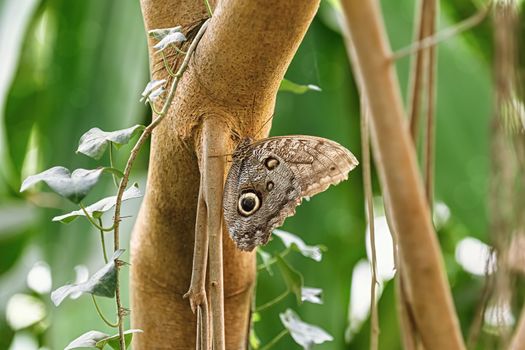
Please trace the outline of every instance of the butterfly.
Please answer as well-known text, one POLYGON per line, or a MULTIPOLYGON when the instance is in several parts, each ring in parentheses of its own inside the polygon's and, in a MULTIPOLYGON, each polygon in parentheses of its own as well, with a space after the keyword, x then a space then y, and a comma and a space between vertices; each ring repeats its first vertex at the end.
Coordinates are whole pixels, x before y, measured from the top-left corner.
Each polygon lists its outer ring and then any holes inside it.
POLYGON ((270 238, 272 230, 282 225, 286 218, 295 214, 295 208, 305 199, 324 191, 331 185, 335 185, 348 178, 348 173, 358 165, 358 161, 350 151, 336 142, 321 137, 294 135, 273 137, 256 141, 246 138, 236 147, 232 156, 232 165, 227 176, 224 190, 223 203, 224 218, 230 235, 240 250, 249 251, 260 245, 266 244, 270 238))

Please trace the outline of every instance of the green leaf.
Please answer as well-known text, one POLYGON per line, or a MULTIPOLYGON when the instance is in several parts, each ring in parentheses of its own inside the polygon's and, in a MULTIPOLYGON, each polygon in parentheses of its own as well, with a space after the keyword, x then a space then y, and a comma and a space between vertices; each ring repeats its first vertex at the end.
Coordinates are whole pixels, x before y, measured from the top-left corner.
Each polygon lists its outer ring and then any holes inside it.
POLYGON ((105 132, 98 128, 92 128, 81 136, 76 153, 81 153, 89 157, 96 159, 100 159, 106 150, 111 141, 117 148, 128 143, 134 136, 143 131, 145 127, 142 125, 136 125, 132 127, 111 132, 105 132))
POLYGON ((66 198, 75 203, 79 203, 99 181, 100 175, 104 172, 110 172, 118 175, 122 173, 116 169, 104 167, 91 170, 81 169, 75 169, 72 174, 66 167, 56 166, 38 174, 27 177, 21 185, 20 192, 24 191, 35 184, 41 181, 45 182, 50 188, 52 190, 61 196, 66 198))
POLYGON ((102 349, 97 346, 97 342, 109 336, 105 333, 101 332, 92 330, 83 334, 68 344, 64 350, 67 350, 83 348, 97 348, 102 349))
POLYGON ((51 293, 51 298, 55 306, 59 306, 66 297, 73 293, 88 293, 99 296, 111 298, 115 297, 116 281, 116 270, 117 268, 115 262, 118 257, 124 252, 124 249, 119 249, 114 254, 110 261, 94 274, 85 282, 77 284, 69 284, 61 287, 51 293))
MULTIPOLYGON (((95 203, 85 208, 89 215, 97 219, 101 217, 103 213, 104 213, 110 210, 115 206, 116 202, 116 196, 110 196, 98 201, 95 203)), ((85 216, 84 211, 80 209, 66 214, 54 217, 51 221, 58 221, 64 223, 69 223, 73 221, 80 216, 85 216)), ((142 195, 138 188, 138 184, 136 183, 126 190, 123 195, 122 201, 141 197, 142 195)))
POLYGON ((299 272, 292 267, 279 255, 276 256, 278 266, 289 291, 293 292, 296 296, 298 303, 301 303, 302 297, 303 277, 299 272))
POLYGON ((301 289, 301 301, 306 301, 312 303, 318 304, 322 304, 323 302, 321 298, 322 290, 323 289, 318 288, 304 287, 304 285, 301 289))
POLYGON ((273 231, 273 234, 281 239, 286 248, 293 248, 299 252, 304 256, 312 259, 318 262, 322 260, 322 254, 320 246, 311 246, 307 245, 304 241, 297 236, 291 233, 277 229, 273 231))
POLYGON ((327 341, 332 341, 333 337, 322 329, 314 325, 309 324, 301 320, 297 314, 292 309, 288 309, 279 315, 282 323, 289 332, 296 343, 300 345, 303 349, 307 350, 311 349, 314 344, 321 344, 327 341))
POLYGON ((284 91, 291 92, 297 94, 303 94, 308 91, 315 91, 319 92, 322 91, 320 87, 311 84, 305 85, 298 84, 291 81, 287 79, 283 79, 280 84, 279 91, 284 91))
MULTIPOLYGON (((119 350, 120 350, 119 335, 118 333, 114 335, 106 337, 106 338, 101 340, 96 343, 97 348, 102 349, 105 347, 103 346, 109 345, 112 349, 119 350)), ((132 329, 124 331, 124 337, 126 348, 127 349, 131 342, 134 333, 140 333, 144 332, 140 329, 132 329)))

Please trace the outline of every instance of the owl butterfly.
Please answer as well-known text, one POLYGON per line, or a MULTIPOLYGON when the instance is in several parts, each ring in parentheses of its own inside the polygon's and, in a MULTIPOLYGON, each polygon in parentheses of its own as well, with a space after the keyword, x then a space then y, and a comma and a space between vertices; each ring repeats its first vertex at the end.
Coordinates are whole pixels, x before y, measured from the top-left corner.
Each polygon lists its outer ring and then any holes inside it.
POLYGON ((223 202, 224 218, 231 237, 239 249, 251 252, 257 245, 267 244, 273 229, 281 226, 286 218, 295 214, 295 209, 301 202, 303 198, 308 198, 325 190, 330 186, 347 179, 349 172, 359 163, 351 152, 336 142, 318 137, 297 135, 293 136, 272 137, 253 142, 251 139, 244 139, 237 147, 232 156, 232 165, 227 177, 224 192, 223 202))

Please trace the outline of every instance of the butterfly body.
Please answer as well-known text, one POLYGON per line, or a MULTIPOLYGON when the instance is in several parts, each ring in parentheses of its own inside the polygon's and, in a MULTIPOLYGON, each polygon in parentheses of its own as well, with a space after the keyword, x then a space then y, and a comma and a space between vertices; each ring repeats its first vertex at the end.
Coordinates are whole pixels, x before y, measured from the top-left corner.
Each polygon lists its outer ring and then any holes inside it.
POLYGON ((232 157, 232 165, 226 180, 223 202, 224 216, 229 233, 239 249, 249 251, 260 245, 267 243, 273 229, 282 225, 285 219, 295 213, 295 209, 305 197, 310 197, 347 178, 348 174, 358 163, 355 157, 344 147, 333 141, 317 137, 296 135, 292 136, 273 137, 254 142, 249 139, 243 140, 235 150, 232 157))

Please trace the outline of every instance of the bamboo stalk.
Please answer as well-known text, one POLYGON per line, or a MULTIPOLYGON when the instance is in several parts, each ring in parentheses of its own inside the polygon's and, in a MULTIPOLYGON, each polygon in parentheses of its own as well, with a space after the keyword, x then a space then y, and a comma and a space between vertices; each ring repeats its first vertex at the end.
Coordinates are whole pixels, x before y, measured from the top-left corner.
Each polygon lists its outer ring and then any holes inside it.
POLYGON ((392 55, 386 36, 378 1, 343 0, 342 6, 350 36, 356 52, 353 65, 356 75, 362 77, 362 88, 370 106, 372 143, 382 188, 388 192, 391 205, 392 220, 397 232, 406 274, 406 281, 410 289, 419 292, 412 294, 412 303, 416 322, 424 345, 427 350, 440 349, 465 349, 444 271, 442 259, 426 201, 422 182, 418 172, 413 144, 406 128, 400 92, 394 68, 390 59, 392 55))

